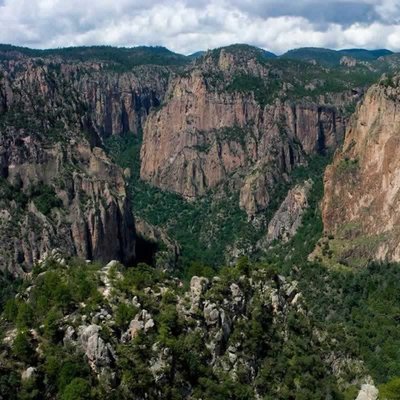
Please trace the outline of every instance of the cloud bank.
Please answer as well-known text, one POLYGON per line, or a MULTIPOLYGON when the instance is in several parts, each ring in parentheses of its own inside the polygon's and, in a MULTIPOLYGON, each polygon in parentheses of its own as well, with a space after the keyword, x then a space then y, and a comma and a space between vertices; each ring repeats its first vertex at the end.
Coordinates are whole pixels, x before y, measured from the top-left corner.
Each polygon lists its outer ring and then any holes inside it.
POLYGON ((174 51, 187 54, 200 50, 236 43, 246 43, 255 45, 279 54, 293 48, 308 46, 326 47, 338 49, 356 47, 373 48, 387 48, 400 52, 400 0, 285 0, 146 0, 67 0, 0 0, 0 42, 39 48, 102 44, 121 46, 152 45, 163 45, 174 51))

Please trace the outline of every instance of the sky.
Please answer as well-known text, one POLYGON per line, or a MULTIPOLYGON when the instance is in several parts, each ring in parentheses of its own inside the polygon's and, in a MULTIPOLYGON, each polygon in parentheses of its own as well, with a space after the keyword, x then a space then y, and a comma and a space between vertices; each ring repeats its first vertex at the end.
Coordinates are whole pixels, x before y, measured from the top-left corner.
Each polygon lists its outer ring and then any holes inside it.
POLYGON ((400 52, 400 0, 198 0, 0 0, 0 42, 36 48, 49 48, 70 46, 103 44, 119 46, 162 45, 176 52, 185 54, 236 43, 247 43, 280 54, 290 49, 309 46, 338 49, 359 47, 371 49, 386 48, 400 52))

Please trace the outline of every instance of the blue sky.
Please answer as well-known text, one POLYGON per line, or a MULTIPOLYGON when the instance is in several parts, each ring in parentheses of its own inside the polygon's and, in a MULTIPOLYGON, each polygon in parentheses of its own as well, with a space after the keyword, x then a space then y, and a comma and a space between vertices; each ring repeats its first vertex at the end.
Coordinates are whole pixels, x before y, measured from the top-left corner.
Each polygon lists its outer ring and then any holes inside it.
POLYGON ((360 47, 369 48, 388 48, 400 52, 400 0, 215 0, 211 1, 201 0, 96 0, 0 0, 0 42, 39 48, 44 48, 77 45, 106 44, 122 46, 149 45, 163 45, 175 51, 187 54, 199 50, 217 47, 235 43, 246 43, 255 45, 277 53, 281 53, 292 48, 307 46, 338 48, 360 47))

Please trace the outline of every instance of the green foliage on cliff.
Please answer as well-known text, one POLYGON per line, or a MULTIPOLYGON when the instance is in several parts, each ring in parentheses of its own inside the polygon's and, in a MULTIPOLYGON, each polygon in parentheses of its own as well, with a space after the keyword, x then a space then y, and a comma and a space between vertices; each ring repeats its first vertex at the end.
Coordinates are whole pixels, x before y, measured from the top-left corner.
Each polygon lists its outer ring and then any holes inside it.
POLYGON ((283 58, 309 61, 314 60, 323 65, 330 66, 338 66, 341 60, 344 56, 351 57, 360 61, 373 61, 379 58, 393 54, 391 51, 384 49, 373 50, 357 49, 345 49, 336 51, 336 50, 321 48, 315 48, 310 47, 306 48, 302 48, 290 50, 281 56, 283 58))
POLYGON ((261 107, 265 107, 267 105, 272 103, 276 99, 278 94, 281 87, 282 82, 277 78, 272 76, 268 78, 263 78, 250 75, 240 74, 236 74, 233 78, 229 84, 226 89, 230 92, 235 92, 254 93, 254 99, 259 103, 261 107))
POLYGON ((400 398, 400 377, 398 377, 393 379, 387 383, 380 386, 379 389, 380 394, 380 398, 384 400, 399 400, 400 398))
MULTIPOLYGON (((0 271, 0 313, 2 313, 8 302, 10 298, 12 298, 15 294, 18 287, 20 283, 20 280, 15 278, 9 273, 0 271)), ((16 309, 9 311, 14 313, 16 309)))
POLYGON ((291 185, 282 183, 277 186, 276 193, 275 202, 271 204, 272 211, 277 209, 283 200, 290 187, 296 184, 300 184, 309 179, 313 183, 307 199, 308 203, 308 207, 302 217, 302 222, 295 235, 288 243, 275 243, 273 247, 264 253, 264 257, 269 262, 277 264, 289 271, 296 265, 301 265, 307 261, 307 257, 314 249, 317 242, 323 234, 323 226, 320 207, 320 202, 323 196, 323 172, 331 159, 331 155, 317 156, 309 158, 307 166, 301 166, 293 171, 291 185))
POLYGON ((53 188, 47 185, 41 185, 39 186, 32 186, 29 190, 29 196, 33 201, 38 210, 43 214, 47 216, 50 215, 52 208, 58 208, 62 206, 62 201, 57 197, 55 192, 53 188))
MULTIPOLYGON (((369 373, 380 387, 382 398, 396 399, 400 369, 399 347, 400 337, 398 327, 400 300, 397 294, 400 289, 400 269, 398 265, 374 264, 361 271, 327 269, 321 265, 301 262, 291 271, 282 264, 255 264, 244 257, 234 266, 221 269, 203 300, 221 305, 230 316, 231 284, 239 285, 248 307, 234 312, 237 317, 244 312, 246 316, 235 322, 223 351, 240 343, 237 354, 241 361, 234 377, 220 369, 209 366, 213 354, 205 344, 205 328, 193 329, 204 314, 192 314, 192 323, 177 310, 177 305, 185 302, 179 280, 143 264, 137 269, 128 269, 118 266, 109 274, 114 286, 110 300, 97 296, 99 266, 68 259, 68 267, 53 261, 36 268, 31 281, 21 286, 19 299, 13 300, 17 308, 7 306, 0 320, 0 326, 4 332, 16 326, 17 335, 11 348, 0 340, 0 393, 17 399, 16 391, 39 398, 44 394, 61 398, 104 399, 111 395, 88 365, 79 349, 63 343, 63 330, 66 324, 84 324, 91 312, 107 308, 115 321, 101 329, 101 338, 117 345, 117 359, 113 369, 117 374, 111 398, 128 399, 146 396, 150 399, 163 398, 179 399, 190 384, 194 398, 213 399, 254 399, 253 384, 262 398, 284 400, 292 396, 296 399, 353 399, 359 385, 346 385, 339 387, 329 368, 329 360, 334 351, 341 374, 348 384, 369 373), (273 304, 265 301, 264 291, 256 288, 266 284, 273 290, 281 290, 284 280, 277 273, 286 275, 286 280, 296 280, 304 301, 303 312, 289 310, 287 314, 273 314, 273 304), (142 306, 154 317, 155 329, 140 333, 131 340, 122 344, 118 340, 138 311, 126 301, 136 295, 142 306), (22 382, 12 369, 34 366, 37 371, 34 379, 22 382), (164 381, 156 382, 150 368, 160 358, 168 361, 163 370, 164 381), (250 364, 257 375, 254 382, 250 379, 250 364), (322 342, 316 346, 316 331, 322 342), (40 341, 41 355, 35 351, 40 341), (26 292, 29 284, 35 285, 26 292)), ((192 272, 216 275, 199 265, 192 272)))

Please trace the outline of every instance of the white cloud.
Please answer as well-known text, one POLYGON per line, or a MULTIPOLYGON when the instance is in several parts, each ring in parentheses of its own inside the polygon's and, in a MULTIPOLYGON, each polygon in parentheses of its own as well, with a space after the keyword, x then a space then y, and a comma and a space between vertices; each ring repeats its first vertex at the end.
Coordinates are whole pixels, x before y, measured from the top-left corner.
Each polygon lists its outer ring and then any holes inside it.
POLYGON ((105 44, 128 46, 141 45, 163 45, 175 51, 185 53, 239 42, 253 44, 278 53, 297 47, 316 46, 336 48, 353 47, 364 47, 371 48, 386 47, 400 51, 400 9, 398 0, 326 0, 323 5, 315 0, 296 0, 288 1, 266 0, 262 1, 216 0, 181 1, 165 0, 99 0, 95 2, 87 0, 4 0, 0 5, 0 42, 41 48, 76 45, 105 44), (348 15, 344 15, 341 23, 341 14, 344 9, 348 10, 348 15), (324 6, 327 12, 324 16, 324 6))

